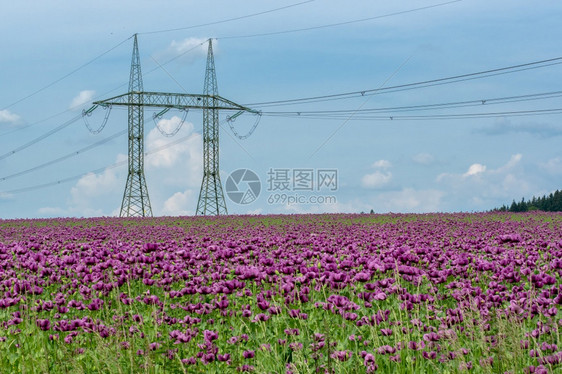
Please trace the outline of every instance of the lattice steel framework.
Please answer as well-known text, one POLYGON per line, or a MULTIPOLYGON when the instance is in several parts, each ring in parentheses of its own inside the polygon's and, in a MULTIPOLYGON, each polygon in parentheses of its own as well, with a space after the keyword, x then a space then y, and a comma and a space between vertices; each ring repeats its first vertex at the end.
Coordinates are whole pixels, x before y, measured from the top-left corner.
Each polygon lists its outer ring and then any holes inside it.
POLYGON ((120 217, 141 216, 152 216, 152 210, 148 193, 144 172, 144 129, 143 84, 139 53, 138 48, 137 36, 135 33, 133 52, 130 73, 128 100, 128 175, 120 211, 120 217))
POLYGON ((242 112, 259 113, 254 110, 235 103, 219 96, 217 92, 217 83, 212 46, 212 40, 209 41, 205 80, 204 94, 145 92, 143 88, 137 37, 135 34, 129 86, 129 92, 109 99, 93 102, 94 107, 87 112, 91 113, 96 107, 128 106, 128 129, 129 135, 128 148, 128 176, 121 209, 120 216, 153 216, 144 174, 144 107, 186 109, 201 109, 203 113, 203 128, 204 172, 196 214, 209 215, 226 214, 227 210, 219 174, 219 110, 225 110, 236 111, 238 116, 242 112))
POLYGON ((204 84, 204 94, 206 95, 204 99, 203 120, 203 149, 204 155, 203 164, 203 178, 200 191, 196 213, 198 215, 214 215, 227 214, 227 209, 219 173, 219 112, 217 106, 218 88, 214 60, 212 45, 212 40, 209 40, 205 79, 204 84))

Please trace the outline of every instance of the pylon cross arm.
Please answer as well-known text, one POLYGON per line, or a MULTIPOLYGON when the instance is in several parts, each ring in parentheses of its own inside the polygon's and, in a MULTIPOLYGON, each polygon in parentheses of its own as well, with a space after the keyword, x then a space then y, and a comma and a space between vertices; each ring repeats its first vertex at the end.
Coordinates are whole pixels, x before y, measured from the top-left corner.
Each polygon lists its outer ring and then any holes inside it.
POLYGON ((170 93, 154 92, 131 92, 103 100, 94 102, 93 105, 108 106, 138 106, 158 108, 191 109, 203 109, 226 110, 245 111, 253 113, 258 113, 257 111, 238 104, 217 95, 193 94, 170 93), (138 97, 139 95, 143 97, 141 101, 136 100, 132 102, 130 99, 134 96, 138 97))

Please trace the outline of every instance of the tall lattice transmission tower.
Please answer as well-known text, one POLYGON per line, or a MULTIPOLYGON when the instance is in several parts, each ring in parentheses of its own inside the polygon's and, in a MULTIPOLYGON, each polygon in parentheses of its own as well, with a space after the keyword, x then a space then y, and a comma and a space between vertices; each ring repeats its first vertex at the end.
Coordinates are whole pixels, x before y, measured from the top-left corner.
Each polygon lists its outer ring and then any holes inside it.
POLYGON ((133 51, 130 74, 128 100, 129 100, 128 111, 128 175, 120 212, 120 217, 139 216, 152 216, 152 211, 144 174, 144 117, 143 84, 139 53, 138 48, 137 36, 135 33, 133 51))
POLYGON ((99 106, 107 108, 114 106, 128 106, 128 175, 120 213, 120 217, 143 216, 153 216, 144 173, 144 107, 161 108, 163 113, 170 109, 201 109, 203 113, 203 130, 204 174, 196 214, 207 215, 227 214, 227 210, 219 174, 219 110, 237 111, 232 117, 236 117, 245 112, 259 114, 259 112, 235 103, 218 95, 212 43, 210 38, 208 51, 204 89, 204 94, 148 92, 143 89, 142 77, 137 37, 135 33, 129 84, 129 92, 104 100, 94 102, 93 107, 83 113, 90 115, 99 106))
POLYGON ((204 102, 205 109, 203 109, 203 150, 204 154, 203 163, 203 177, 196 212, 197 215, 212 215, 227 214, 227 209, 219 173, 219 113, 217 107, 218 88, 214 60, 212 44, 212 40, 209 40, 204 87, 204 93, 205 97, 204 102))

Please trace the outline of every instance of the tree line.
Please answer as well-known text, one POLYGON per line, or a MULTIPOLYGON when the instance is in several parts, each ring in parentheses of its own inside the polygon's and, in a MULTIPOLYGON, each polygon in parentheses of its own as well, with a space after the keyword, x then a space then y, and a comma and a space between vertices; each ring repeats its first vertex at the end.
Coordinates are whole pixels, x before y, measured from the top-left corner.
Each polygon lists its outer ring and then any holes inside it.
POLYGON ((494 211, 524 212, 537 210, 544 211, 553 212, 558 211, 562 211, 562 191, 556 190, 556 191, 547 195, 538 198, 534 197, 530 200, 525 201, 524 197, 519 203, 514 200, 510 206, 503 205, 502 207, 494 209, 494 211))

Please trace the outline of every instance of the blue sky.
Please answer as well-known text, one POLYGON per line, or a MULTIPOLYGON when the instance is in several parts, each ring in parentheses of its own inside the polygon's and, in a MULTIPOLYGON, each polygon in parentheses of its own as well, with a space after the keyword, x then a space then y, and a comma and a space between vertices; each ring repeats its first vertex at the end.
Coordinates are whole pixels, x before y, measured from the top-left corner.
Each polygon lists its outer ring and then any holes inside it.
MULTIPOLYGON (((126 110, 112 108, 106 127, 97 136, 89 132, 81 118, 39 142, 21 149, 38 137, 74 119, 95 100, 127 92, 133 34, 137 33, 146 91, 203 93, 207 39, 213 37, 219 94, 242 105, 376 89, 472 73, 561 57, 562 2, 551 0, 532 2, 518 0, 406 1, 264 1, 155 2, 126 0, 117 2, 101 1, 10 2, 3 5, 0 73, 0 218, 117 215, 126 181, 126 166, 107 167, 127 159, 126 135, 116 135, 127 127, 126 110), (99 141, 103 145, 69 156, 99 141), (60 158, 66 158, 49 166, 40 166, 60 158)), ((446 212, 487 210, 513 201, 547 194, 562 187, 562 113, 519 116, 505 113, 562 108, 560 94, 495 104, 493 99, 562 91, 560 83, 562 65, 557 61, 549 66, 442 85, 334 100, 278 106, 253 105, 264 113, 257 128, 247 140, 237 139, 225 121, 222 126, 220 164, 223 186, 232 171, 245 168, 254 171, 261 181, 260 196, 244 206, 227 199, 229 213, 378 212, 446 212), (292 172, 311 171, 316 179, 320 170, 337 170, 337 189, 299 190, 292 172), (472 101, 484 104, 402 112, 394 108, 472 101), (284 191, 270 189, 271 171, 288 175, 289 189, 284 191), (373 117, 361 120, 361 109, 393 108, 373 117), (344 117, 327 118, 326 111, 346 110, 344 117), (310 111, 322 111, 321 118, 306 118, 310 111), (287 114, 272 116, 271 112, 301 112, 301 116, 287 114), (300 199, 298 204, 281 204, 282 199, 300 199), (494 116, 474 117, 479 113, 500 113, 494 116), (458 114, 471 114, 471 118, 453 119, 458 114)), ((153 110, 147 110, 145 123, 146 179, 154 215, 191 215, 195 212, 202 176, 202 112, 190 111, 180 131, 173 138, 160 135, 152 119, 153 110), (183 138, 177 145, 166 145, 183 138)), ((232 124, 241 135, 251 128, 256 117, 244 114, 232 124)), ((168 112, 159 126, 171 130, 180 122, 181 112, 168 112)), ((102 123, 105 112, 98 108, 89 119, 93 128, 102 123)))

